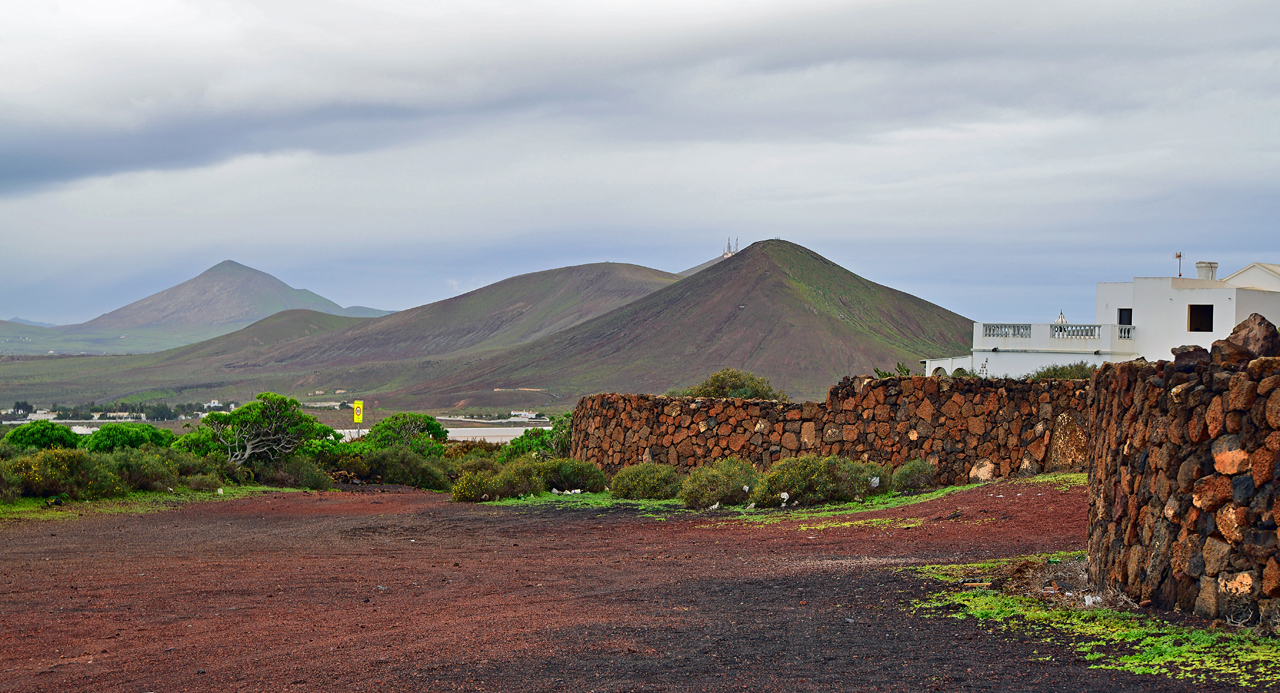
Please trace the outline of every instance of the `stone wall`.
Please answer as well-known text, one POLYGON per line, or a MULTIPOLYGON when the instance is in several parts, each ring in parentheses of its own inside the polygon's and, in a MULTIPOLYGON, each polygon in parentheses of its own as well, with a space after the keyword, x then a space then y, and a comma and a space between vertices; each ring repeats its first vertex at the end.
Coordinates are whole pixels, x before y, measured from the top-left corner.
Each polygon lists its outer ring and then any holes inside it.
POLYGON ((918 457, 932 463, 944 485, 1059 469, 1084 469, 1088 441, 1084 431, 1087 384, 1082 381, 1041 382, 941 377, 876 378, 847 378, 832 388, 825 402, 787 403, 754 400, 675 398, 645 395, 601 394, 582 399, 573 413, 573 457, 599 465, 609 472, 648 460, 679 467, 683 471, 730 455, 749 460, 763 471, 777 460, 801 454, 836 455, 896 465, 918 457))
POLYGON ((1280 565, 1277 558, 1277 524, 1273 512, 1280 452, 1280 362, 1280 340, 1274 326, 1255 314, 1227 339, 1214 343, 1211 352, 1198 347, 1181 347, 1173 362, 1105 364, 1094 377, 1089 396, 1091 446, 1088 568, 1093 584, 1121 589, 1137 601, 1168 609, 1178 606, 1203 616, 1250 624, 1261 617, 1274 629, 1280 612, 1280 565))

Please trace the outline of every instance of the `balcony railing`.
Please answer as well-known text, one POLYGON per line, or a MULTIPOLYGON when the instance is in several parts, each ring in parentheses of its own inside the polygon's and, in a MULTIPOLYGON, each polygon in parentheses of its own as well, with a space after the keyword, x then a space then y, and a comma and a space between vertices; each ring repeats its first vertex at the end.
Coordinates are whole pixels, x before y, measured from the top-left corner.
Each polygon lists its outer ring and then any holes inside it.
POLYGON ((984 323, 983 327, 984 337, 991 338, 1030 338, 1032 325, 1028 324, 1012 324, 984 323))
POLYGON ((1134 339, 1134 326, 1122 325, 1118 327, 1118 339, 1125 340, 1130 340, 1134 339))
POLYGON ((1100 339, 1100 325, 1070 324, 1050 324, 1050 337, 1056 339, 1100 339))

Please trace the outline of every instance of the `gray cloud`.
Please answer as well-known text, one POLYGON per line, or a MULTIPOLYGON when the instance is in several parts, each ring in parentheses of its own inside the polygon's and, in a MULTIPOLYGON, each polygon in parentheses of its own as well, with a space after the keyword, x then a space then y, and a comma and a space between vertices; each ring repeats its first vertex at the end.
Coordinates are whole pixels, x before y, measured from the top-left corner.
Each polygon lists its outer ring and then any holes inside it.
POLYGON ((728 237, 789 237, 869 276, 979 318, 1040 319, 1060 295, 1077 307, 1092 305, 1092 282, 1146 273, 1175 249, 1249 261, 1280 253, 1272 228, 1280 160, 1280 6, 1266 2, 1087 2, 1045 7, 1013 2, 709 3, 523 3, 510 7, 400 3, 186 3, 140 0, 126 12, 61 0, 55 4, 0 10, 0 64, 19 66, 0 80, 0 267, 15 286, 44 287, 52 273, 80 285, 76 307, 48 289, 0 311, 32 318, 83 319, 160 288, 157 264, 190 273, 230 256, 341 301, 402 309, 520 271, 601 259, 642 262, 674 271, 699 263, 728 237), (337 280, 355 268, 371 277, 364 282, 337 280))

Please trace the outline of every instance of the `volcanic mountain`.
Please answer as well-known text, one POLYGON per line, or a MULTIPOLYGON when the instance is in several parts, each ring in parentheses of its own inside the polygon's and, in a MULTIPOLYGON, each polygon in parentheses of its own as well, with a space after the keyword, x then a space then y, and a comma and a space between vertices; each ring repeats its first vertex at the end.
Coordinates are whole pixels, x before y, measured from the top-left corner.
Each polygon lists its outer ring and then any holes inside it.
POLYGON ((570 400, 585 393, 604 391, 659 393, 699 381, 720 368, 733 367, 761 374, 797 399, 820 399, 843 375, 867 373, 903 362, 915 368, 922 357, 965 352, 970 348, 972 321, 912 295, 871 282, 798 245, 783 240, 760 241, 694 275, 608 313, 542 339, 475 362, 453 374, 402 389, 388 398, 427 407, 453 406, 462 400, 483 401, 487 392, 525 388, 547 390, 570 400))
POLYGON ((81 324, 44 328, 0 322, 0 351, 11 353, 43 353, 47 351, 62 353, 146 353, 194 343, 238 330, 282 310, 303 309, 352 318, 368 318, 387 315, 388 311, 357 306, 345 308, 310 291, 293 288, 267 273, 227 260, 191 279, 81 324))
POLYGON ((361 362, 456 356, 533 342, 625 305, 677 281, 679 276, 636 265, 616 263, 598 263, 554 269, 516 276, 449 299, 403 311, 316 338, 294 342, 262 357, 276 364, 348 365, 361 362))

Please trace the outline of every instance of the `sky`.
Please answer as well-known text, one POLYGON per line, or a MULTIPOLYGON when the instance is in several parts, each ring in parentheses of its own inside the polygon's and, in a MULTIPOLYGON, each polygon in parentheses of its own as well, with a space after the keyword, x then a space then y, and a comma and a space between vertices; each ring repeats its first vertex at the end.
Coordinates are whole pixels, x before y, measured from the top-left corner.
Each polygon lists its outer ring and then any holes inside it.
POLYGON ((1176 251, 1191 276, 1195 260, 1217 260, 1222 276, 1255 261, 1280 262, 1280 2, 1088 1, 1065 3, 978 0, 766 1, 446 0, 129 1, 32 0, 0 8, 0 316, 64 324, 87 320, 233 259, 344 304, 399 310, 452 296, 516 274, 588 262, 627 262, 678 272, 718 255, 726 243, 780 238, 801 244, 858 274, 981 321, 1092 321, 1095 282, 1177 274, 1176 251))

